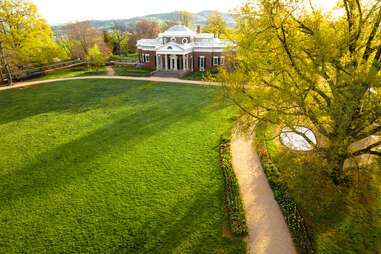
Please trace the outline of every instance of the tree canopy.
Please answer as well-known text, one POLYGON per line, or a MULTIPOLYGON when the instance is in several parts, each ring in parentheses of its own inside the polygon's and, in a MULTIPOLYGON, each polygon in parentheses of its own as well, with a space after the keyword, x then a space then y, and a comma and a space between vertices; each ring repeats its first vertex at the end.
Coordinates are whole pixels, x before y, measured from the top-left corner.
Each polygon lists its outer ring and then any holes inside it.
POLYGON ((158 35, 160 31, 160 28, 157 22, 155 21, 150 21, 146 19, 141 19, 136 25, 136 31, 137 37, 138 39, 145 38, 156 38, 158 35))
POLYGON ((215 13, 210 15, 207 20, 206 25, 202 28, 203 32, 208 33, 212 33, 218 36, 219 35, 226 35, 227 31, 226 23, 222 17, 222 15, 220 12, 216 11, 215 13))
POLYGON ((192 27, 193 23, 193 14, 189 12, 185 11, 175 11, 173 14, 173 20, 177 22, 177 23, 188 27, 192 27))
POLYGON ((52 32, 46 21, 39 16, 36 6, 25 0, 2 0, 0 8, 0 43, 1 65, 5 71, 9 82, 12 82, 12 77, 21 67, 36 64, 41 64, 51 62, 56 57, 60 55, 59 49, 52 40, 52 32))
POLYGON ((218 78, 226 84, 224 96, 230 99, 247 115, 253 119, 268 122, 288 128, 302 136, 314 147, 314 152, 322 156, 322 166, 337 186, 347 182, 347 178, 351 173, 351 168, 344 167, 344 162, 367 153, 379 157, 381 153, 377 148, 381 146, 381 97, 380 80, 381 58, 381 37, 380 28, 381 16, 380 1, 340 0, 338 6, 344 15, 325 13, 301 1, 260 0, 247 2, 240 10, 237 16, 238 22, 234 51, 225 69, 222 69, 218 78), (316 145, 303 133, 298 131, 297 126, 307 126, 319 135, 319 140, 316 145), (376 140, 361 147, 355 145, 372 136, 376 136, 376 140))
POLYGON ((114 24, 112 32, 104 31, 104 42, 109 45, 110 45, 112 49, 112 53, 115 55, 127 55, 128 53, 128 49, 129 33, 126 26, 122 23, 114 20, 114 24))
POLYGON ((99 68, 99 67, 105 63, 105 59, 97 44, 93 44, 95 45, 89 49, 88 54, 86 57, 86 60, 91 67, 95 67, 98 72, 99 68))

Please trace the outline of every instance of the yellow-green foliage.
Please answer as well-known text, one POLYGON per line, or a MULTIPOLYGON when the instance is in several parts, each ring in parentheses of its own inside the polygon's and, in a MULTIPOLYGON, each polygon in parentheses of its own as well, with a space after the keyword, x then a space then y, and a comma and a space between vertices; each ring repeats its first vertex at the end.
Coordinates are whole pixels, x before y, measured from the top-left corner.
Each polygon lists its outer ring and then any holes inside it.
POLYGON ((264 169, 274 193, 275 198, 278 202, 297 246, 306 253, 312 249, 308 247, 309 241, 305 241, 305 236, 309 237, 316 253, 334 254, 339 253, 361 253, 366 254, 379 253, 381 249, 381 229, 378 225, 381 215, 378 211, 381 209, 380 188, 380 164, 373 163, 365 169, 361 169, 356 172, 356 180, 353 185, 344 187, 334 185, 327 175, 321 174, 321 165, 318 155, 313 152, 291 152, 282 145, 274 140, 276 129, 275 125, 259 123, 256 129, 256 142, 259 147, 258 151, 262 161, 264 169), (309 162, 300 157, 309 156, 309 162), (305 232, 303 228, 308 229, 308 236, 305 232))
POLYGON ((237 31, 234 36, 236 43, 234 54, 228 59, 225 70, 220 70, 219 79, 230 85, 226 87, 224 96, 229 98, 253 119, 258 119, 288 127, 296 132, 295 127, 300 125, 310 128, 321 137, 317 145, 306 137, 316 151, 323 155, 321 163, 325 165, 326 172, 337 186, 350 182, 352 170, 343 168, 345 160, 363 154, 381 155, 381 153, 373 148, 381 145, 381 141, 363 149, 353 149, 352 144, 373 134, 381 134, 381 95, 380 79, 381 59, 381 34, 378 28, 381 21, 380 2, 376 2, 372 7, 361 1, 347 0, 339 1, 344 14, 335 16, 326 15, 318 9, 312 11, 300 1, 259 0, 261 1, 248 1, 239 11, 237 18, 237 31))
POLYGON ((86 60, 89 64, 89 65, 94 67, 98 70, 100 66, 104 64, 105 63, 105 59, 99 48, 97 44, 93 44, 95 45, 93 47, 89 49, 88 54, 86 58, 86 60))
POLYGON ((28 1, 22 0, 6 0, 1 1, 0 10, 0 19, 3 25, 0 28, 0 40, 2 41, 5 52, 9 64, 26 65, 26 64, 35 63, 41 64, 50 62, 57 57, 65 58, 63 53, 52 40, 53 35, 51 30, 44 19, 41 18, 37 11, 37 7, 28 1))
POLYGON ((203 32, 208 33, 213 33, 213 34, 226 36, 228 30, 226 26, 226 23, 222 17, 222 15, 220 12, 216 11, 214 12, 216 13, 209 15, 206 24, 203 28, 203 32))

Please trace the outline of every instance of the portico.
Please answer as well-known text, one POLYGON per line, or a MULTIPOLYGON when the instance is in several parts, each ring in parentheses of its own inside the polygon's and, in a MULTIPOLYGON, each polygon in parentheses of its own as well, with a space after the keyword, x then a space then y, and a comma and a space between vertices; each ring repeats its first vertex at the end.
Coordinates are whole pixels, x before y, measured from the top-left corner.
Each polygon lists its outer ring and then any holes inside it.
POLYGON ((191 50, 187 50, 182 44, 181 46, 173 42, 169 42, 162 46, 156 50, 156 70, 165 71, 181 71, 186 72, 191 71, 189 67, 190 65, 190 56, 192 52, 191 50))
POLYGON ((189 62, 190 57, 189 54, 157 54, 156 57, 156 70, 165 71, 179 71, 181 70, 185 72, 192 70, 189 67, 190 63, 189 62))

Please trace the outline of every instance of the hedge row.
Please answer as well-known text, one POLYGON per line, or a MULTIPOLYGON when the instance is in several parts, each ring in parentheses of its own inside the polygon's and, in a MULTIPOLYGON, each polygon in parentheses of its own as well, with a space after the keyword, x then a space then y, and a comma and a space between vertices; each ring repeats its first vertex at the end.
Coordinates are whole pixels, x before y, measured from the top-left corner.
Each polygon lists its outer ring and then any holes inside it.
POLYGON ((220 162, 224 177, 225 187, 225 199, 228 212, 229 223, 231 228, 231 232, 235 235, 240 236, 247 235, 247 226, 246 222, 245 213, 243 206, 238 183, 232 164, 232 156, 230 150, 230 139, 221 136, 219 153, 220 155, 220 162))
POLYGON ((308 254, 315 253, 310 238, 309 239, 307 228, 303 218, 299 211, 295 202, 292 198, 288 196, 287 192, 287 188, 276 181, 279 177, 279 171, 276 167, 272 161, 270 156, 267 151, 265 143, 263 148, 259 150, 258 154, 261 160, 264 170, 274 194, 275 199, 279 205, 284 216, 290 232, 291 232, 294 243, 297 248, 299 253, 308 254))

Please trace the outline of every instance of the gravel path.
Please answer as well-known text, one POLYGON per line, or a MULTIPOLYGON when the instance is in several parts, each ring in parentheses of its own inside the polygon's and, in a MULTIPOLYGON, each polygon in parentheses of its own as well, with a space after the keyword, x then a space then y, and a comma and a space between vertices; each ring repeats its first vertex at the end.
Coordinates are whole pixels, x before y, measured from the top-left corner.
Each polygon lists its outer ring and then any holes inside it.
POLYGON ((85 79, 112 79, 133 80, 138 80, 158 82, 176 83, 191 84, 211 85, 214 86, 221 86, 220 84, 216 83, 211 83, 200 81, 187 80, 183 80, 176 78, 151 77, 139 77, 117 76, 85 76, 83 77, 78 77, 66 78, 46 80, 41 81, 23 82, 16 83, 12 86, 8 86, 0 87, 0 91, 3 90, 25 87, 39 84, 55 82, 60 81, 74 80, 85 79))
POLYGON ((115 75, 115 71, 113 70, 112 66, 106 66, 106 69, 108 73, 106 74, 109 76, 114 76, 115 75))
POLYGON ((274 198, 273 194, 261 165, 258 155, 253 150, 252 144, 253 136, 244 135, 236 129, 233 135, 231 145, 234 168, 238 179, 246 213, 246 217, 249 231, 247 242, 248 249, 247 253, 254 254, 296 254, 296 250, 293 244, 291 236, 280 209, 274 198))

